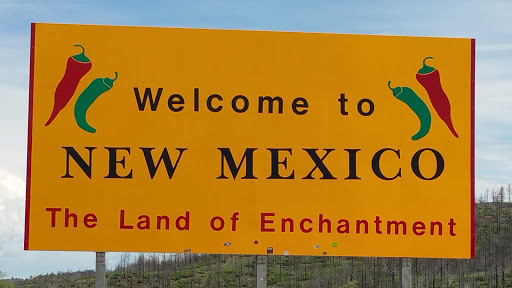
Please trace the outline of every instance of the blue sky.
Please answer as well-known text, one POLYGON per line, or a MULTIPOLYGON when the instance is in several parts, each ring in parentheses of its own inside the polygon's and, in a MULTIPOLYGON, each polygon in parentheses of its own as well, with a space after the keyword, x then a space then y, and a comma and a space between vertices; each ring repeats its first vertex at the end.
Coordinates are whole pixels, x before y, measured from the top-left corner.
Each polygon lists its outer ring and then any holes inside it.
MULTIPOLYGON (((44 1, 0 0, 0 215, 0 271, 6 272, 8 277, 24 277, 52 272, 95 268, 94 252, 49 252, 23 251, 28 97, 30 37, 30 22, 120 25, 207 28, 370 34, 476 38, 476 198, 483 194, 487 188, 492 190, 512 183, 512 138, 509 132, 512 127, 512 21, 512 2, 508 1, 359 1, 200 1, 196 0, 184 1, 68 1, 58 0, 44 1)), ((108 267, 113 268, 119 258, 119 253, 107 253, 108 267)))

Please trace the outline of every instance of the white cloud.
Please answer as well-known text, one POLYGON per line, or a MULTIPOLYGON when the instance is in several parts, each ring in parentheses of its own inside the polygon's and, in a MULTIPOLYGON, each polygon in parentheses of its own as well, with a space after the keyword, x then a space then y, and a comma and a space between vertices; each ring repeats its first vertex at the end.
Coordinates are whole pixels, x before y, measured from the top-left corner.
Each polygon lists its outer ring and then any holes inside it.
MULTIPOLYGON (((512 144, 508 141, 500 140, 496 138, 489 138, 487 139, 479 140, 476 145, 477 146, 477 150, 482 152, 476 154, 476 175, 479 182, 492 184, 486 188, 495 188, 500 186, 504 186, 508 184, 512 184, 510 177, 512 174, 512 162, 509 160, 512 159, 512 144)), ((477 190, 477 194, 482 192, 486 189, 477 190)))
MULTIPOLYGON (((476 107, 475 105, 476 120, 478 121, 477 126, 483 126, 491 124, 503 123, 512 124, 512 115, 510 112, 512 108, 512 82, 507 80, 495 81, 477 81, 479 85, 476 87, 475 96, 476 107)), ((477 131, 479 137, 479 133, 485 131, 477 131)))
MULTIPOLYGON (((0 223, 3 223, 0 226, 0 257, 4 258, 8 258, 14 254, 16 254, 16 251, 23 247, 24 217, 24 198, 25 184, 22 179, 6 172, 0 170, 0 223)), ((0 270, 5 271, 7 270, 2 267, 0 266, 0 270)))
MULTIPOLYGON (((19 177, 4 171, 0 171, 0 224, 0 266, 0 270, 6 273, 8 278, 26 278, 32 275, 38 275, 40 274, 93 269, 95 268, 95 252, 64 252, 42 251, 25 251, 23 247, 24 239, 25 182, 19 177)), ((120 253, 107 253, 107 267, 113 269, 118 262, 120 253)))
POLYGON ((0 70, 0 88, 2 103, 0 106, 0 135, 2 149, 0 149, 0 170, 8 171, 16 175, 25 175, 26 159, 27 130, 28 116, 28 101, 29 63, 29 40, 19 36, 13 35, 2 35, 2 45, 0 45, 0 63, 2 63, 0 70))
POLYGON ((28 116, 28 92, 22 88, 9 85, 2 81, 0 84, 0 91, 5 95, 2 99, 2 105, 0 105, 0 147, 0 170, 9 171, 15 175, 25 175, 26 166, 27 140, 28 128, 27 130, 28 116))
POLYGON ((24 205, 23 201, 24 197, 23 192, 23 181, 16 177, 0 173, 0 223, 3 223, 0 226, 0 257, 5 257, 16 250, 17 243, 23 243, 23 231, 24 224, 23 210, 24 205))
POLYGON ((9 9, 33 9, 34 5, 33 4, 25 3, 21 2, 23 1, 10 1, 4 0, 4 1, 0 3, 0 9, 6 10, 9 9))
POLYGON ((22 179, 11 174, 0 171, 0 217, 2 225, 0 225, 0 256, 6 252, 4 245, 10 241, 3 241, 14 236, 11 235, 23 235, 24 211, 24 198, 25 184, 22 179))
POLYGON ((476 46, 476 51, 477 53, 481 52, 483 53, 502 52, 512 52, 512 43, 500 43, 498 44, 493 44, 478 46, 476 46))
POLYGON ((0 15, 4 14, 6 15, 10 13, 20 13, 42 15, 40 16, 49 15, 57 15, 60 11, 60 13, 81 8, 85 8, 87 6, 85 4, 75 3, 79 1, 74 1, 52 0, 44 1, 44 3, 37 3, 36 1, 18 0, 3 0, 0 4, 0 15))

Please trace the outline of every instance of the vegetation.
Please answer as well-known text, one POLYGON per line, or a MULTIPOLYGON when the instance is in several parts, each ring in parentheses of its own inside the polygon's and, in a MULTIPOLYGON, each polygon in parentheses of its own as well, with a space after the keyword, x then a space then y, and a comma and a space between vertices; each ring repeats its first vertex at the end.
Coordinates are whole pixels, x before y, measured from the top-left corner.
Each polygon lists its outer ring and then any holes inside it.
MULTIPOLYGON (((468 260, 452 259, 411 259, 412 269, 413 287, 512 287, 512 205, 511 200, 512 188, 509 184, 507 189, 503 188, 485 193, 478 201, 476 205, 476 258, 468 260)), ((256 257, 245 255, 160 254, 139 254, 135 258, 125 252, 115 270, 107 272, 107 287, 176 287, 256 287, 256 257)), ((267 287, 399 287, 401 266, 399 258, 380 258, 289 256, 268 255, 267 287)), ((43 275, 24 280, 8 280, 0 281, 0 287, 94 287, 94 271, 77 272, 43 275)))

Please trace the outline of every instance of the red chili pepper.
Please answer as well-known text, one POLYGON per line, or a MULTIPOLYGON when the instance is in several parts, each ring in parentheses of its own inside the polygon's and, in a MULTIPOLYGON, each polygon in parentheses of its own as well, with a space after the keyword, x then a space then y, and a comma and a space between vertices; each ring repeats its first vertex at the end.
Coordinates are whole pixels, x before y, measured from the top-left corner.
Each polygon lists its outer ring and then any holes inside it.
POLYGON ((65 73, 63 77, 60 81, 56 88, 54 96, 54 104, 52 112, 50 117, 44 126, 47 126, 54 120, 57 115, 68 103, 72 97, 82 77, 91 69, 92 65, 88 57, 85 56, 85 50, 83 46, 77 44, 76 46, 82 48, 82 52, 81 53, 68 58, 65 73))
POLYGON ((453 125, 451 117, 451 108, 449 100, 441 85, 439 72, 436 68, 426 65, 425 62, 428 59, 433 59, 433 57, 426 57, 423 61, 423 67, 417 72, 416 77, 417 81, 425 88, 429 96, 431 102, 439 117, 445 122, 447 126, 455 137, 457 138, 459 137, 453 125))

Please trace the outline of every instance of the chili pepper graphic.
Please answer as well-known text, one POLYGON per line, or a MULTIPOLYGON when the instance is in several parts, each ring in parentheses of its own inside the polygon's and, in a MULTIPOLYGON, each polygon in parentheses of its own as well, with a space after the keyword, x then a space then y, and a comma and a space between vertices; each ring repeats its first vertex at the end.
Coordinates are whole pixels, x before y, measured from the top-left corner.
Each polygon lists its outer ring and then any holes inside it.
POLYGON ((97 78, 91 82, 87 88, 80 94, 75 104, 74 110, 75 120, 79 127, 86 131, 91 133, 95 133, 96 129, 89 125, 86 119, 86 114, 89 108, 96 99, 102 94, 109 90, 113 87, 113 82, 118 78, 118 74, 119 73, 115 72, 115 78, 113 79, 107 77, 105 78, 97 78))
POLYGON ((439 72, 436 68, 426 65, 425 62, 428 59, 433 59, 433 57, 425 57, 423 61, 423 67, 417 72, 416 77, 417 81, 424 87, 428 94, 431 102, 438 115, 445 123, 455 137, 457 138, 459 137, 453 125, 451 117, 451 108, 449 100, 441 85, 439 72))
POLYGON ((63 77, 57 85, 54 96, 54 106, 51 114, 45 125, 46 126, 50 125, 57 115, 68 103, 72 97, 81 79, 91 68, 92 64, 87 56, 85 56, 85 48, 78 44, 77 44, 72 47, 79 47, 83 49, 81 53, 68 58, 65 72, 63 77))
POLYGON ((430 129, 431 123, 431 115, 429 110, 427 106, 423 101, 411 88, 407 87, 391 87, 391 81, 388 81, 388 85, 389 89, 393 92, 393 96, 408 105, 411 110, 416 114, 420 121, 420 129, 416 134, 412 136, 412 140, 418 140, 422 138, 428 134, 430 129))

